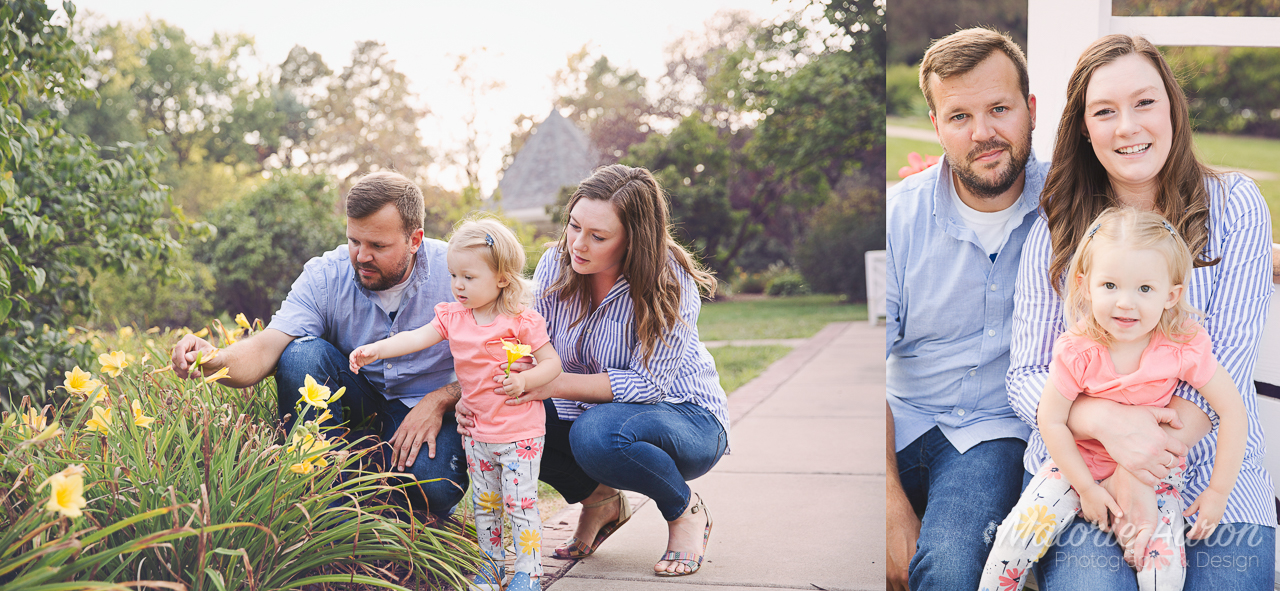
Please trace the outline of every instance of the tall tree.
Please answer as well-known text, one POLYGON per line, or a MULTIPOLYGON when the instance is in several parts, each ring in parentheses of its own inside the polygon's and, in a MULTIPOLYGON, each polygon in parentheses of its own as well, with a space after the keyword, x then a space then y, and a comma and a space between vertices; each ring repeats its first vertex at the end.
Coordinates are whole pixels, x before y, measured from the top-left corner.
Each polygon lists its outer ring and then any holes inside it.
POLYGON ((649 119, 653 110, 645 95, 646 80, 638 72, 617 67, 604 56, 593 57, 585 47, 569 57, 565 68, 557 72, 555 79, 558 94, 557 107, 571 110, 566 117, 586 132, 600 155, 600 164, 616 163, 626 152, 629 147, 644 140, 651 131, 649 119))
POLYGON ((374 41, 358 42, 352 54, 352 63, 331 79, 324 98, 314 108, 319 118, 319 132, 313 145, 313 155, 318 164, 325 166, 343 180, 355 178, 378 170, 394 170, 410 178, 420 178, 432 160, 430 152, 423 144, 418 124, 429 112, 410 90, 408 77, 395 69, 395 63, 382 43, 374 41))

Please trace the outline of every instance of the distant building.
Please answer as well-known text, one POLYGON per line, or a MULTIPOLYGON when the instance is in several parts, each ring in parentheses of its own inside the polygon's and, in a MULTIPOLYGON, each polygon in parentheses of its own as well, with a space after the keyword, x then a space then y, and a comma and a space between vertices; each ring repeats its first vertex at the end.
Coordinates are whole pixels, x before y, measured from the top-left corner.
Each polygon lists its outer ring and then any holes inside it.
POLYGON ((587 135, 554 109, 535 129, 504 173, 499 185, 501 200, 496 205, 501 207, 507 216, 536 226, 542 231, 554 231, 546 207, 555 204, 562 186, 575 186, 590 175, 598 159, 587 135))

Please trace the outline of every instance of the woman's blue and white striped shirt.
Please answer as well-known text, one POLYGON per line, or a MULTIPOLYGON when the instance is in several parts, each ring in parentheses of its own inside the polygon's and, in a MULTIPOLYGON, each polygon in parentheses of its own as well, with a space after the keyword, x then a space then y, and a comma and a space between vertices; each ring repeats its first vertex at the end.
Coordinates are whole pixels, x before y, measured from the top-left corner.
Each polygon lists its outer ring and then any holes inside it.
MULTIPOLYGON (((1273 526, 1277 523, 1272 480, 1260 463, 1265 446, 1257 412, 1257 396, 1252 376, 1272 291, 1271 224, 1269 210, 1255 183, 1240 174, 1227 174, 1220 183, 1212 179, 1205 180, 1210 197, 1209 241, 1206 247, 1207 259, 1222 257, 1218 264, 1193 270, 1186 294, 1191 305, 1205 313, 1203 323, 1213 342, 1213 354, 1230 375, 1243 398, 1248 417, 1247 445, 1244 461, 1222 521, 1273 526)), ((1035 427, 1038 404, 1046 383, 1054 342, 1064 330, 1062 302, 1047 279, 1052 253, 1050 237, 1044 217, 1040 217, 1026 239, 1016 285, 1010 367, 1007 377, 1010 403, 1022 420, 1035 427)), ((1185 503, 1189 504, 1207 487, 1216 453, 1217 416, 1198 392, 1183 382, 1175 393, 1207 411, 1216 428, 1191 449, 1189 453, 1185 503)), ((1038 431, 1033 431, 1024 456, 1025 469, 1034 474, 1049 454, 1038 431)))
MULTIPOLYGON (((547 291, 558 276, 558 248, 553 247, 543 254, 535 272, 534 308, 546 319, 548 334, 566 372, 582 374, 608 373, 614 402, 632 403, 691 402, 711 412, 721 423, 728 435, 729 425, 725 394, 720 384, 714 360, 698 337, 697 323, 702 301, 697 285, 689 274, 677 268, 682 292, 679 308, 681 319, 665 336, 666 344, 660 341, 646 365, 640 351, 629 282, 621 275, 599 306, 576 326, 570 326, 583 308, 578 297, 562 301, 547 291)), ((593 404, 553 398, 560 419, 573 420, 593 404)))

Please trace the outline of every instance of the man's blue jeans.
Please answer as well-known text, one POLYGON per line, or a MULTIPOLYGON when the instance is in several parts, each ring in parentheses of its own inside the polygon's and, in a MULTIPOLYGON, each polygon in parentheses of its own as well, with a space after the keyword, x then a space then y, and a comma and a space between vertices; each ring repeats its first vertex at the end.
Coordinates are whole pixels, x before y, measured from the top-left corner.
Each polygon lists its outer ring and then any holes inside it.
MULTIPOLYGON (((1224 523, 1206 540, 1187 540, 1187 568, 1183 591, 1270 591, 1275 585, 1275 528, 1249 524, 1224 523)), ((1137 591, 1136 575, 1123 559, 1123 550, 1112 535, 1103 533, 1096 527, 1078 518, 1059 536, 1058 541, 1040 560, 1036 567, 1038 583, 1042 591, 1068 591, 1105 589, 1111 591, 1137 591)), ((1024 482, 1030 482, 1031 475, 1024 471, 1024 482)))
POLYGON ((552 486, 570 503, 582 502, 601 483, 616 489, 639 492, 653 499, 667 521, 677 519, 689 505, 691 491, 686 482, 705 474, 717 463, 726 450, 727 438, 724 429, 714 415, 693 403, 665 403, 647 404, 607 403, 588 409, 574 421, 561 421, 549 399, 546 405, 547 433, 540 479, 552 486))
MULTIPOLYGON (((287 430, 292 428, 297 416, 296 405, 307 374, 336 393, 338 388, 347 387, 346 394, 329 409, 333 417, 322 426, 336 426, 346 421, 348 429, 373 417, 375 432, 380 433, 382 442, 389 441, 411 409, 398 400, 389 401, 363 376, 349 372, 348 358, 326 341, 315 337, 302 337, 291 342, 282 354, 276 373, 279 412, 287 430)), ((409 470, 421 484, 403 488, 414 508, 419 508, 425 499, 425 505, 432 513, 443 516, 450 514, 463 495, 469 484, 464 451, 453 412, 446 412, 436 439, 436 458, 428 457, 428 447, 424 444, 409 470)), ((390 452, 385 443, 374 456, 384 469, 389 469, 390 452)), ((302 415, 309 420, 318 415, 315 408, 304 404, 302 415)))
POLYGON ((923 513, 917 550, 908 567, 910 588, 914 591, 976 590, 997 529, 1020 496, 1022 485, 1020 478, 1025 441, 1009 438, 982 442, 961 454, 936 426, 896 454, 900 478, 905 492, 917 514, 923 513))

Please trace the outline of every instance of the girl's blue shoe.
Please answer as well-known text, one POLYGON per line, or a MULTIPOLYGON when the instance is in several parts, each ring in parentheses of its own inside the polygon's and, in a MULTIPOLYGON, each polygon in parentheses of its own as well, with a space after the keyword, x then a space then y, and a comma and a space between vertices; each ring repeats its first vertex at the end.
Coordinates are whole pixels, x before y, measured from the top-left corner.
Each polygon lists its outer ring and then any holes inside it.
POLYGON ((468 591, 500 591, 501 587, 501 582, 505 575, 505 567, 497 567, 492 561, 483 567, 479 573, 475 575, 469 582, 468 587, 468 591))
POLYGON ((516 572, 507 587, 507 591, 541 591, 540 578, 534 578, 525 572, 516 572))

